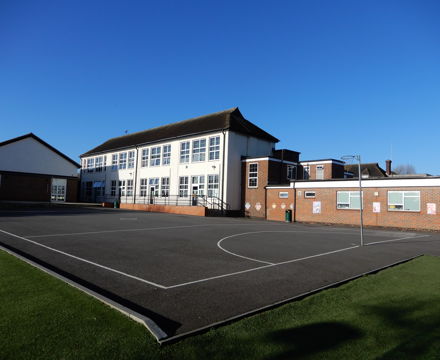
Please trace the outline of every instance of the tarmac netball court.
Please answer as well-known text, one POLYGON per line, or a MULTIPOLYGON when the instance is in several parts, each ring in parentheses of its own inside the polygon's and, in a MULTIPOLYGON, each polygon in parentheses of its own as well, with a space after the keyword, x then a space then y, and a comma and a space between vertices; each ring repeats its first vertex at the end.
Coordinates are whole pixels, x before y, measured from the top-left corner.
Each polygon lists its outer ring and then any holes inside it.
POLYGON ((0 211, 0 245, 5 249, 27 259, 73 284, 92 293, 144 321, 158 341, 168 341, 190 333, 245 316, 324 288, 423 254, 440 255, 440 236, 436 233, 424 233, 377 230, 365 230, 365 246, 359 247, 359 232, 358 228, 293 224, 234 218, 214 218, 141 212, 111 209, 84 208, 48 209, 0 211))

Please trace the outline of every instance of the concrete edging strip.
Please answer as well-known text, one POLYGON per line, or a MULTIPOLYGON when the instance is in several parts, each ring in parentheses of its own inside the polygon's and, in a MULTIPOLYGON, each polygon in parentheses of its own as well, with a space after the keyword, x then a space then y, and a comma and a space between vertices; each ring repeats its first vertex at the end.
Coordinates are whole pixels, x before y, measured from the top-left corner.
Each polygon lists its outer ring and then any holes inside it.
POLYGON ((21 255, 16 253, 12 250, 4 247, 0 244, 0 249, 21 260, 38 269, 43 271, 48 274, 89 295, 127 316, 131 319, 145 326, 155 338, 157 342, 161 343, 163 339, 167 338, 167 334, 151 319, 104 296, 61 275, 21 255))

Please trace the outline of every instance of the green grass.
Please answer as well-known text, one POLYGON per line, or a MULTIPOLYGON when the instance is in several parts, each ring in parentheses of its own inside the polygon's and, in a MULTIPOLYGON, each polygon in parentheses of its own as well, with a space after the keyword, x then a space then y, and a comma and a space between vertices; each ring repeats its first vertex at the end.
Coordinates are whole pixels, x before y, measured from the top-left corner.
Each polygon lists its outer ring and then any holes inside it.
POLYGON ((322 359, 436 359, 440 358, 440 259, 435 257, 422 257, 405 264, 351 282, 337 288, 324 291, 310 297, 179 342, 172 345, 159 346, 145 328, 83 293, 15 258, 0 250, 0 359, 237 359, 288 359, 299 358, 322 359))

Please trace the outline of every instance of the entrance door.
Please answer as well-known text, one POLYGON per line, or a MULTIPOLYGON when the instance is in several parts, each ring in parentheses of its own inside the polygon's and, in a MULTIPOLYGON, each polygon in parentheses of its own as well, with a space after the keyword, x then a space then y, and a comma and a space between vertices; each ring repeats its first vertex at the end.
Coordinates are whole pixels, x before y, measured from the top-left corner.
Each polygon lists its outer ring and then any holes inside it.
POLYGON ((150 199, 149 203, 152 204, 154 203, 155 189, 155 187, 153 186, 151 187, 150 188, 150 199))
POLYGON ((197 206, 198 199, 199 187, 197 185, 193 185, 192 188, 192 206, 197 206))
POLYGON ((67 181, 66 179, 62 179, 52 178, 51 193, 51 201, 56 202, 65 202, 66 190, 67 181))

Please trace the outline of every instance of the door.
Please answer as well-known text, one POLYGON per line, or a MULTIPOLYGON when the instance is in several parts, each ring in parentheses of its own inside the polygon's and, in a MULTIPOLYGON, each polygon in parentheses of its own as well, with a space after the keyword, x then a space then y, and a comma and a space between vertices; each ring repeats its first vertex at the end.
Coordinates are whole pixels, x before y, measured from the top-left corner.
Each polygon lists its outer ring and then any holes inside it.
POLYGON ((52 178, 51 193, 51 198, 50 196, 51 201, 56 202, 65 202, 66 191, 67 181, 66 179, 62 179, 52 178))
POLYGON ((155 187, 153 186, 151 187, 150 188, 150 199, 149 203, 152 204, 154 203, 155 189, 155 187))
POLYGON ((197 206, 198 198, 199 189, 197 185, 193 185, 192 188, 192 206, 197 206))

